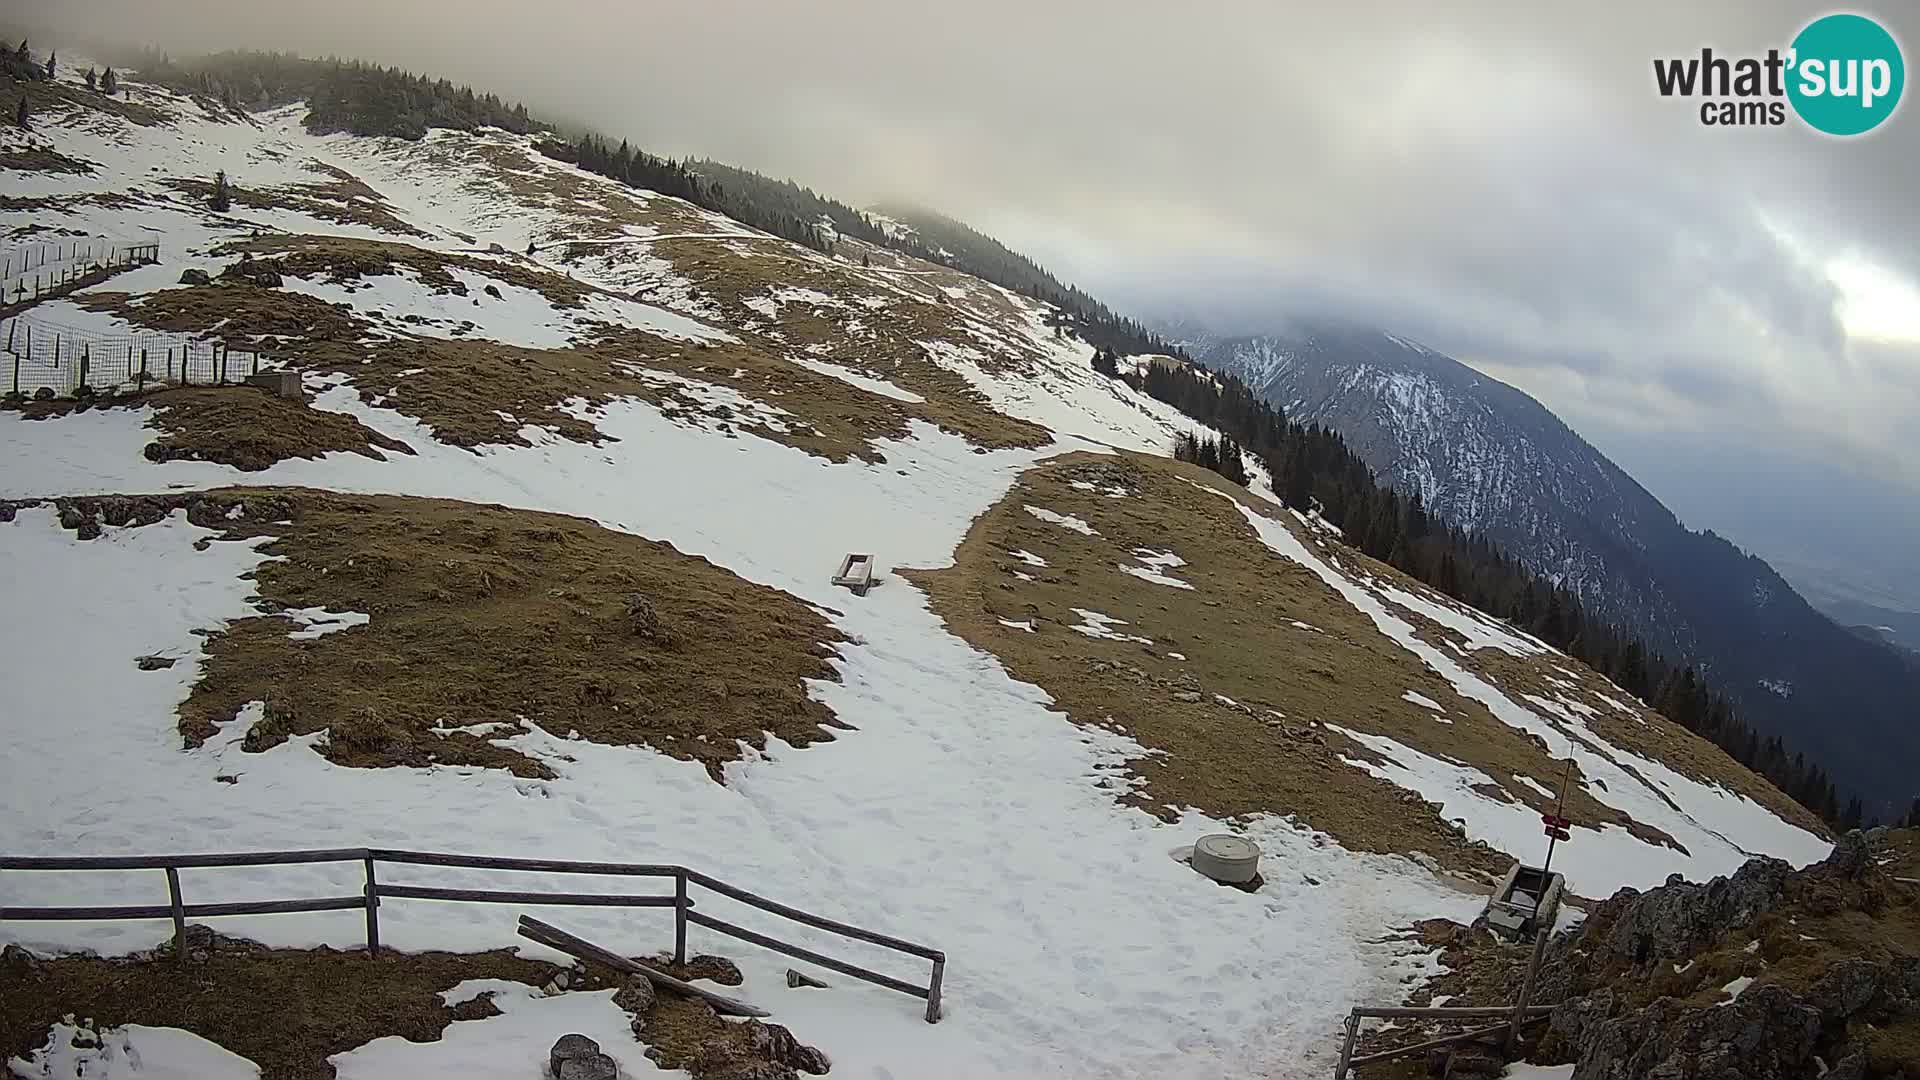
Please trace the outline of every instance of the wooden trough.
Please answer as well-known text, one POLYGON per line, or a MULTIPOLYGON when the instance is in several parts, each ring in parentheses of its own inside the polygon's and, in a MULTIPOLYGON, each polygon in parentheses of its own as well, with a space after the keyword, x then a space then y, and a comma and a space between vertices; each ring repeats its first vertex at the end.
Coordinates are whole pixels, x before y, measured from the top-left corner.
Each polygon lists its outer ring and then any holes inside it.
POLYGON ((849 553, 843 560, 832 581, 834 585, 848 588, 857 595, 864 596, 877 580, 874 570, 875 560, 871 554, 849 553))
POLYGON ((1512 940, 1531 940, 1538 930, 1549 929, 1554 925, 1564 892, 1564 875, 1515 862, 1489 900, 1484 916, 1490 929, 1512 940))

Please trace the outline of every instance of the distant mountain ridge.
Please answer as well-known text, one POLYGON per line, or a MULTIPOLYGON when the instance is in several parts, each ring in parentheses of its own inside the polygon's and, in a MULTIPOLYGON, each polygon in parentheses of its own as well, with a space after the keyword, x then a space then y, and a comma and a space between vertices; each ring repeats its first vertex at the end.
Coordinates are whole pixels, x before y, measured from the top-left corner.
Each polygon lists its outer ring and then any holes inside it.
POLYGON ((1233 373, 1296 419, 1333 428, 1383 478, 1456 524, 1482 531, 1539 573, 1574 591, 1589 610, 1631 628, 1653 647, 1695 663, 1739 704, 1743 717, 1762 734, 1780 734, 1883 809, 1905 805, 1919 787, 1913 766, 1920 761, 1920 726, 1913 723, 1920 694, 1920 669, 1887 645, 1854 635, 1815 610, 1770 566, 1713 533, 1689 531, 1659 500, 1527 394, 1416 342, 1371 328, 1325 323, 1300 325, 1276 334, 1218 336, 1178 324, 1164 328, 1206 366, 1233 373))

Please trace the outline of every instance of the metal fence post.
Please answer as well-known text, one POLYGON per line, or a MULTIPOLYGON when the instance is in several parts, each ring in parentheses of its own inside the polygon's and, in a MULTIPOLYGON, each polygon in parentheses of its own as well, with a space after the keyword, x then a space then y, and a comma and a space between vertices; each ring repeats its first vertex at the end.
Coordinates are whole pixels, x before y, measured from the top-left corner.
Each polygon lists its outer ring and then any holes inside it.
POLYGON ((675 964, 683 967, 686 962, 686 943, 688 896, 686 871, 682 868, 676 872, 675 935, 675 964))
POLYGON ((186 927, 183 902, 178 872, 176 868, 169 866, 165 870, 169 891, 169 898, 174 926, 174 937, 177 963, 186 963, 186 927))
POLYGON ((377 957, 379 949, 378 911, 379 899, 376 890, 375 868, 373 856, 370 852, 364 859, 365 883, 364 888, 368 951, 370 957, 377 957))

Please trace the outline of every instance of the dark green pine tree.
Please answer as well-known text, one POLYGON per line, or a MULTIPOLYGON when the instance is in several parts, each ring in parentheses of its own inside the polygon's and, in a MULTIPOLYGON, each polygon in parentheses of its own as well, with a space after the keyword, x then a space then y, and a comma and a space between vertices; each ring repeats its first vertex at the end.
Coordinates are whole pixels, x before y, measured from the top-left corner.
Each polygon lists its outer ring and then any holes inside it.
POLYGON ((30 129, 30 109, 27 97, 23 94, 19 99, 15 113, 15 123, 17 127, 24 129, 30 129))
POLYGON ((102 77, 100 86, 101 92, 109 96, 116 94, 118 87, 118 78, 114 69, 110 66, 102 77))
POLYGON ((223 169, 217 172, 209 206, 215 213, 227 213, 231 207, 231 199, 230 182, 223 169))
POLYGON ((95 69, 90 67, 86 73, 85 78, 86 84, 89 91, 96 91, 98 88, 98 75, 95 69))
POLYGON ((48 58, 45 65, 45 73, 48 80, 54 79, 56 75, 56 62, 57 52, 50 51, 48 58))
POLYGON ((1914 800, 1904 823, 1905 827, 1914 828, 1920 828, 1920 797, 1916 797, 1914 800))

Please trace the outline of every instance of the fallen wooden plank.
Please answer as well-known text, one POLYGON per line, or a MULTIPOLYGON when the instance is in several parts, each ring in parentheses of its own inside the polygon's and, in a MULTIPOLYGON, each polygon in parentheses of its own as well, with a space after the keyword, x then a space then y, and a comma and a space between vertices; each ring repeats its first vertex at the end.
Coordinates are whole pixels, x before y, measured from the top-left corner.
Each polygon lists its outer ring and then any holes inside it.
POLYGON ((704 989, 649 966, 614 953, 536 919, 523 915, 519 919, 518 933, 522 936, 582 959, 604 965, 631 974, 642 975, 658 986, 682 994, 701 998, 713 1005, 716 1011, 724 1015, 751 1017, 765 1017, 771 1014, 747 1003, 704 989))
MULTIPOLYGON (((1482 1039, 1507 1032, 1511 1025, 1504 1023, 1462 1032, 1415 1044, 1350 1058, 1345 1068, 1350 1069, 1457 1044, 1482 1039)), ((1521 1020, 1521 1026, 1528 1026, 1549 1020, 1549 1014, 1538 1014, 1521 1020)))

